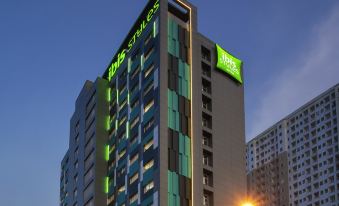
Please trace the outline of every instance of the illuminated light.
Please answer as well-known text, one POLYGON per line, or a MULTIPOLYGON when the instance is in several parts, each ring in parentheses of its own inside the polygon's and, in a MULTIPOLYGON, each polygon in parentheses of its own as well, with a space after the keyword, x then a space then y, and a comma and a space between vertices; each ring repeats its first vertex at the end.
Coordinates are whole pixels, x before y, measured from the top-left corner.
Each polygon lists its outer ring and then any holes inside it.
POLYGON ((108 88, 107 95, 108 102, 111 102, 111 88, 108 88))
POLYGON ((240 206, 253 206, 255 205, 249 202, 245 202, 247 203, 244 203, 240 206))
POLYGON ((105 148, 105 160, 108 161, 109 161, 109 157, 110 151, 109 145, 106 145, 105 148))
POLYGON ((128 91, 127 98, 127 104, 130 105, 130 93, 128 91))
POLYGON ((117 88, 116 92, 116 96, 117 104, 119 104, 119 92, 117 88))
POLYGON ((140 57, 141 70, 143 70, 144 65, 143 58, 143 53, 140 57))
POLYGON ((130 73, 131 67, 131 58, 129 58, 128 61, 128 67, 127 70, 128 68, 128 73, 130 73))
POLYGON ((108 194, 109 190, 109 177, 105 177, 104 189, 106 194, 108 194))
POLYGON ((128 140, 129 136, 129 123, 127 120, 126 127, 126 137, 128 140))
POLYGON ((156 21, 154 21, 153 24, 153 38, 157 37, 156 36, 156 21))
POLYGON ((109 131, 110 129, 110 116, 108 116, 106 120, 106 130, 109 131))

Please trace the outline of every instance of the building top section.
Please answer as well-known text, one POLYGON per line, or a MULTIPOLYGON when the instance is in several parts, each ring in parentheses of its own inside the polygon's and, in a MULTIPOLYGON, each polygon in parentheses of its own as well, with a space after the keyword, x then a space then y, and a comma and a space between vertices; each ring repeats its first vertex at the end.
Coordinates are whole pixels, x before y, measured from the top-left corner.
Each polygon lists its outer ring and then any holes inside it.
POLYGON ((132 27, 128 34, 112 59, 103 75, 103 78, 110 80, 118 69, 125 59, 126 55, 134 45, 137 40, 141 35, 146 27, 152 20, 154 15, 158 12, 159 8, 159 0, 150 0, 141 13, 132 27))
POLYGON ((83 88, 82 88, 80 93, 77 98, 76 103, 76 108, 79 103, 79 99, 81 99, 81 96, 85 94, 93 87, 94 83, 92 81, 86 80, 86 82, 84 84, 83 88))
POLYGON ((268 133, 272 131, 271 130, 276 128, 278 124, 279 125, 283 123, 282 122, 285 120, 288 120, 292 118, 300 112, 307 108, 318 101, 320 99, 324 96, 329 95, 327 94, 338 88, 339 88, 339 83, 337 83, 337 84, 328 89, 306 103, 295 110, 295 111, 288 115, 283 118, 271 126, 267 129, 262 132, 248 142, 246 143, 249 144, 268 133))

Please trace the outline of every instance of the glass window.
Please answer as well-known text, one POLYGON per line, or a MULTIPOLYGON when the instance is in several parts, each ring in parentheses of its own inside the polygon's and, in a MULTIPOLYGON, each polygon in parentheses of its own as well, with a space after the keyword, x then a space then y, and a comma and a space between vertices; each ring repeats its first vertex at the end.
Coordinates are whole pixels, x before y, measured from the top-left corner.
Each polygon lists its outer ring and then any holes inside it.
POLYGON ((154 69, 154 64, 153 63, 145 70, 144 75, 145 80, 153 71, 154 69))
POLYGON ((150 182, 146 185, 144 187, 144 193, 148 193, 147 192, 154 188, 154 182, 152 181, 150 182))
POLYGON ((151 138, 144 146, 144 153, 146 151, 153 146, 153 138, 151 138))
POLYGON ((137 116, 132 122, 130 127, 132 131, 132 129, 139 123, 139 116, 137 116))
POLYGON ((140 66, 139 66, 132 72, 131 77, 132 80, 138 75, 140 70, 140 66))
POLYGON ((86 188, 84 191, 84 200, 85 200, 89 198, 93 195, 94 191, 94 181, 92 181, 86 188))
POLYGON ((147 36, 145 40, 145 43, 143 44, 147 45, 150 40, 151 40, 153 32, 150 32, 147 36))
POLYGON ((92 166, 87 172, 84 177, 84 185, 87 185, 94 176, 94 166, 92 166))
POLYGON ((129 183, 129 184, 133 184, 138 178, 139 174, 138 176, 138 172, 136 172, 131 178, 130 176, 129 183))
POLYGON ((154 51, 154 47, 151 47, 150 50, 149 48, 145 54, 145 62, 146 62, 153 52, 154 51))
POLYGON ((130 161, 129 165, 131 165, 138 160, 138 154, 133 155, 131 158, 130 156, 130 161))
POLYGON ((121 151, 118 156, 119 156, 119 159, 123 157, 126 153, 126 149, 125 149, 121 151))
POLYGON ((138 193, 135 193, 135 194, 131 196, 129 200, 130 204, 131 204, 138 200, 138 193))
POLYGON ((146 96, 151 90, 152 88, 153 90, 153 81, 149 83, 145 88, 143 94, 143 96, 146 96))
POLYGON ((144 107, 144 112, 145 114, 148 110, 149 112, 150 107, 151 109, 154 104, 154 99, 153 99, 147 103, 144 107))
POLYGON ((151 168, 152 168, 154 164, 154 160, 153 159, 151 160, 144 165, 144 172, 145 172, 151 168))
POLYGON ((125 192, 125 185, 123 185, 118 188, 118 193, 119 193, 125 192))
POLYGON ((144 126, 144 133, 147 131, 153 126, 154 122, 154 118, 153 118, 147 122, 144 126))
POLYGON ((134 100, 133 101, 131 105, 131 110, 135 108, 139 103, 139 98, 138 97, 134 100))

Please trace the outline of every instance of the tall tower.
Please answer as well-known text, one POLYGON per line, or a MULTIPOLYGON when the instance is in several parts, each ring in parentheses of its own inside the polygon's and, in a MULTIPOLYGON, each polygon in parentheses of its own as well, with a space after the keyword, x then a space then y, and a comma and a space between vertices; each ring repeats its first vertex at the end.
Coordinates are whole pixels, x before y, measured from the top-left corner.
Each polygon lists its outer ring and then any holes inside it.
MULTIPOLYGON (((107 95, 103 107, 106 112, 102 122, 106 136, 99 139, 106 142, 98 150, 105 151, 97 156, 107 164, 99 169, 106 169, 105 176, 95 172, 95 178, 102 182, 99 194, 104 193, 105 204, 112 206, 152 205, 189 206, 237 205, 246 195, 244 116, 244 103, 242 73, 242 62, 215 43, 197 32, 197 8, 186 1, 150 0, 138 18, 105 71, 102 77, 107 86, 101 90, 107 95)), ((88 206, 92 204, 85 198, 83 202, 78 204, 88 206)), ((63 171, 69 166, 63 160, 63 171)), ((70 205, 77 203, 70 197, 70 205)), ((71 155, 70 148, 67 156, 71 155)), ((73 188, 74 184, 67 187, 73 188)))
POLYGON ((339 164, 338 124, 339 94, 339 85, 337 84, 305 104, 269 128, 247 143, 247 165, 248 187, 249 194, 255 198, 258 205, 269 206, 312 206, 319 205, 334 206, 338 205, 339 199, 339 164))

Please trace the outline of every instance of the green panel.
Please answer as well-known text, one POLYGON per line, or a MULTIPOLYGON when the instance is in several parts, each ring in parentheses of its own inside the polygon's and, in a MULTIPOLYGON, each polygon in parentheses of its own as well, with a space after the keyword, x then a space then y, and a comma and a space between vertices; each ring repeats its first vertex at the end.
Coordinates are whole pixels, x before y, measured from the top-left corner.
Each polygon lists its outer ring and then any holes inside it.
POLYGON ((173 194, 174 194, 178 195, 179 193, 179 179, 178 175, 174 172, 172 172, 173 178, 173 194))
POLYGON ((182 175, 183 175, 187 177, 188 175, 188 162, 187 157, 188 156, 182 155, 182 166, 183 170, 182 171, 182 175))
POLYGON ((173 23, 172 25, 173 27, 172 33, 173 31, 172 35, 173 39, 178 40, 178 25, 175 21, 171 20, 173 23))
POLYGON ((185 73, 184 68, 185 70, 184 64, 181 59, 179 59, 178 64, 179 73, 179 77, 184 77, 185 73))
POLYGON ((188 82, 187 81, 182 79, 183 85, 182 91, 182 95, 187 99, 189 99, 188 94, 188 82))
POLYGON ((170 171, 168 171, 168 192, 171 193, 173 192, 173 186, 172 181, 173 183, 172 172, 170 171))
POLYGON ((173 102, 172 98, 173 100, 172 95, 172 91, 168 89, 168 107, 170 108, 174 107, 172 105, 172 100, 173 102))
POLYGON ((172 206, 173 204, 173 197, 172 193, 168 192, 168 206, 172 206))
POLYGON ((168 119, 168 122, 167 120, 168 124, 168 127, 171 128, 172 128, 172 125, 171 125, 173 117, 172 119, 172 112, 170 108, 168 106, 168 117, 167 115, 168 119))
POLYGON ((171 28, 173 28, 172 24, 173 26, 173 21, 170 19, 168 19, 168 37, 171 38, 172 38, 173 29, 171 28))
POLYGON ((172 94, 173 100, 172 98, 173 102, 173 110, 178 111, 178 103, 179 103, 178 99, 178 95, 174 92, 172 90, 172 94))
POLYGON ((184 154, 185 154, 185 139, 183 134, 181 133, 179 133, 179 153, 184 154))

